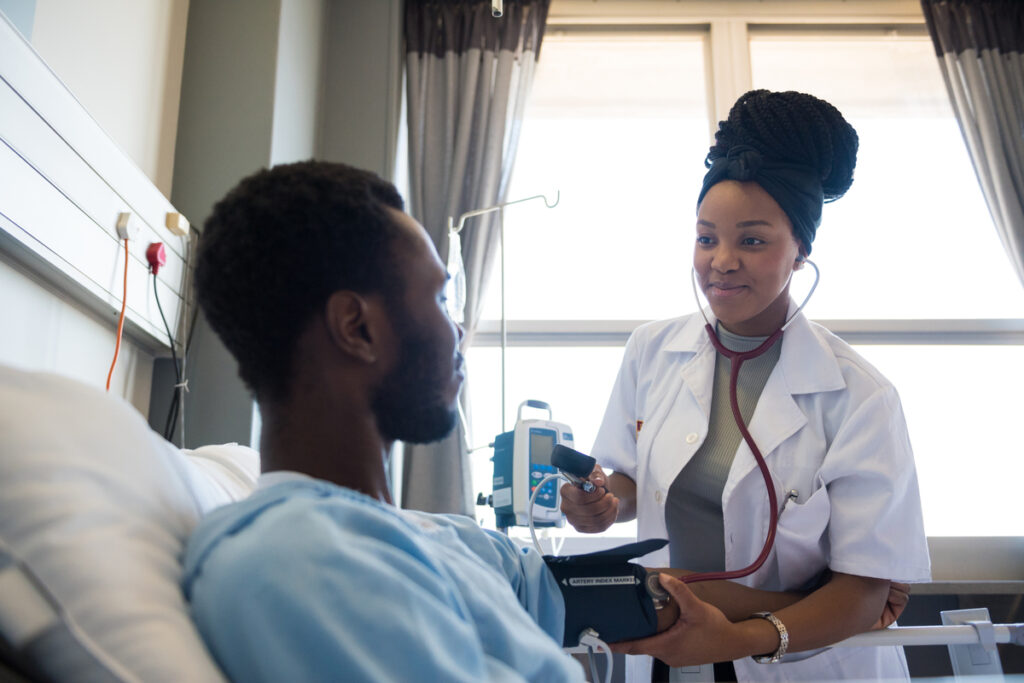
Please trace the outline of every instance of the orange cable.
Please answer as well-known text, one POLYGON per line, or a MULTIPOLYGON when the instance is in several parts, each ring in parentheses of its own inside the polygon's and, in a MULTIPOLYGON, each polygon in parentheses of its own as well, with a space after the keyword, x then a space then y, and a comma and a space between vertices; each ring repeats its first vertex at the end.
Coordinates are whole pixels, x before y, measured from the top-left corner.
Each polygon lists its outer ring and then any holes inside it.
POLYGON ((109 391, 112 376, 118 357, 121 341, 125 316, 127 295, 129 255, 128 239, 124 239, 125 257, 124 278, 122 304, 118 324, 117 335, 114 355, 106 381, 106 390, 109 391))

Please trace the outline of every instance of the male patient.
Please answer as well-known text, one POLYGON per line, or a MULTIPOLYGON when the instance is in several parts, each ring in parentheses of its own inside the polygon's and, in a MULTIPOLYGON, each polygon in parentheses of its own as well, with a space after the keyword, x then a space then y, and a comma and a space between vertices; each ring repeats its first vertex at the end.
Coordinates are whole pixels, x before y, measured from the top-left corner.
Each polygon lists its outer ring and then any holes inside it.
POLYGON ((232 680, 365 680, 380 681, 583 680, 582 668, 560 649, 565 610, 559 590, 538 553, 521 550, 501 534, 484 532, 469 518, 402 511, 393 504, 384 467, 393 441, 428 442, 445 436, 455 425, 456 399, 462 381, 461 328, 448 318, 444 297, 446 273, 424 229, 406 213, 394 187, 373 174, 339 164, 304 162, 261 171, 246 179, 217 204, 204 229, 196 269, 198 299, 210 323, 238 362, 240 375, 257 397, 263 422, 260 446, 263 475, 250 499, 214 511, 198 526, 186 550, 184 585, 196 624, 220 665, 232 680))

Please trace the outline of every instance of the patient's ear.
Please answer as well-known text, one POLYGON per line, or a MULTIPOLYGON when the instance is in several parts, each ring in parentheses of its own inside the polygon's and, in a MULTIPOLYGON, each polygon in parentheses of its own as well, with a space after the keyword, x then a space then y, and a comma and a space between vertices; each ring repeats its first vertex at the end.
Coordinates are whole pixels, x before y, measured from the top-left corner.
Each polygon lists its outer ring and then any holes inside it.
POLYGON ((325 306, 325 321, 329 335, 335 347, 349 355, 367 364, 376 362, 380 354, 380 345, 382 338, 383 309, 376 300, 348 290, 339 290, 330 295, 325 306))

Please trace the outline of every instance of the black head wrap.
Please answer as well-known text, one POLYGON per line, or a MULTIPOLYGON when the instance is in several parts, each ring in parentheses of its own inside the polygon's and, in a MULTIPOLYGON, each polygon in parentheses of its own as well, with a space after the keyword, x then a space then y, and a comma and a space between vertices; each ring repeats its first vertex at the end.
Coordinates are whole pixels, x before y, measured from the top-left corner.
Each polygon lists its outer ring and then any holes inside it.
POLYGON ((705 162, 707 170, 698 200, 698 207, 711 186, 723 180, 752 181, 757 183, 779 204, 791 221, 794 236, 808 254, 821 221, 823 204, 841 198, 852 184, 858 145, 857 133, 832 104, 806 93, 753 90, 741 96, 730 110, 727 120, 721 122, 705 162))
POLYGON ((821 219, 824 194, 817 170, 805 165, 767 159, 755 148, 745 145, 738 145, 731 148, 726 155, 714 160, 706 174, 698 200, 698 206, 710 188, 722 180, 753 181, 759 185, 780 205, 791 221, 794 234, 809 255, 821 219))

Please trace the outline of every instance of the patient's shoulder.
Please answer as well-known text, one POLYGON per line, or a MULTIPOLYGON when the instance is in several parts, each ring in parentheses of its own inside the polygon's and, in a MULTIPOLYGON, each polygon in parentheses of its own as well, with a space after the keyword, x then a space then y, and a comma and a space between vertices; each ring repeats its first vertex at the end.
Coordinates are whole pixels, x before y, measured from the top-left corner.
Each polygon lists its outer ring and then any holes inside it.
POLYGON ((250 562, 253 555, 259 557, 302 552, 305 546, 334 549, 338 552, 354 552, 367 542, 402 542, 415 533, 393 508, 358 492, 315 479, 284 482, 259 490, 244 500, 215 509, 201 521, 190 537, 184 559, 184 584, 187 592, 192 581, 214 553, 220 563, 250 562))
MULTIPOLYGON (((434 552, 428 540, 394 508, 354 492, 321 482, 289 482, 258 491, 245 501, 220 508, 203 520, 190 541, 186 557, 184 588, 191 605, 192 616, 202 636, 233 679, 325 679, 324 671, 352 670, 354 679, 372 680, 369 672, 381 668, 376 660, 383 632, 394 642, 406 643, 420 636, 416 624, 448 623, 447 632, 473 636, 464 613, 465 603, 446 555, 434 552)), ((404 671, 392 680, 408 680, 411 676, 400 658, 387 663, 404 671)))

